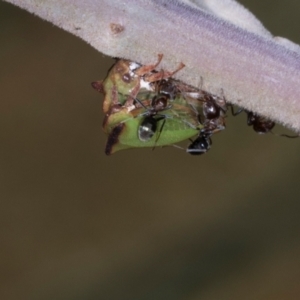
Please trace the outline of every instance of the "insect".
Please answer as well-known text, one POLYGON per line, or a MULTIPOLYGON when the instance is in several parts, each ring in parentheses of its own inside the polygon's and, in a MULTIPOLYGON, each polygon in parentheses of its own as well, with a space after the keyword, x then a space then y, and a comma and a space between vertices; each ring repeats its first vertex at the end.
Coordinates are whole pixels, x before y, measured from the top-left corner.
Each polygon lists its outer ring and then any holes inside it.
POLYGON ((156 71, 155 70, 163 56, 159 55, 158 60, 156 64, 143 66, 131 61, 123 60, 118 60, 108 73, 108 76, 102 81, 94 82, 92 85, 96 90, 104 94, 103 110, 105 114, 103 124, 103 128, 108 137, 105 152, 108 155, 123 149, 145 147, 150 147, 170 145, 195 136, 203 126, 199 122, 197 114, 192 107, 186 100, 177 87, 177 82, 170 77, 185 66, 181 63, 175 71, 169 72, 164 70, 156 71))
POLYGON ((188 102, 198 111, 199 115, 199 121, 206 127, 211 129, 211 131, 220 131, 225 129, 225 117, 227 110, 227 104, 226 100, 224 96, 218 96, 214 95, 202 90, 191 87, 186 86, 182 92, 185 96, 188 102), (218 118, 219 122, 215 122, 218 118))
POLYGON ((299 138, 299 135, 278 134, 273 133, 272 130, 276 124, 275 123, 275 122, 267 118, 254 113, 250 111, 246 111, 247 115, 247 123, 249 126, 253 126, 254 131, 258 133, 259 134, 264 134, 269 132, 275 135, 290 138, 299 138))
POLYGON ((192 155, 201 155, 205 153, 210 149, 212 142, 210 136, 211 138, 211 134, 209 134, 204 131, 200 131, 200 133, 198 137, 190 144, 186 150, 186 152, 192 155))
POLYGON ((204 91, 199 91, 198 94, 193 92, 192 97, 195 100, 189 99, 189 102, 192 102, 194 107, 198 113, 198 117, 199 121, 203 126, 200 131, 198 137, 187 147, 186 152, 195 155, 200 155, 206 153, 210 148, 212 144, 211 138, 213 134, 217 133, 225 129, 225 119, 226 115, 227 107, 226 101, 224 97, 219 97, 208 93, 204 91))
POLYGON ((275 122, 274 122, 269 119, 254 113, 250 111, 245 111, 247 115, 247 123, 248 125, 253 127, 253 130, 259 134, 264 134, 270 132, 274 128, 275 124, 275 122))
POLYGON ((247 124, 248 126, 252 126, 254 131, 259 134, 265 134, 270 132, 274 135, 289 138, 299 138, 300 136, 298 135, 278 134, 272 132, 272 130, 275 126, 277 124, 273 121, 261 115, 255 113, 251 111, 246 110, 242 108, 238 109, 239 110, 235 113, 232 105, 230 105, 231 107, 231 111, 233 116, 237 116, 238 115, 242 112, 244 111, 247 115, 247 124))
POLYGON ((216 133, 225 129, 225 116, 227 109, 225 98, 222 98, 205 93, 203 103, 203 108, 204 122, 203 120, 204 129, 206 133, 211 134, 216 133))
POLYGON ((253 130, 259 134, 264 134, 270 132, 274 128, 275 124, 276 123, 267 118, 250 111, 246 110, 242 108, 238 109, 235 113, 233 106, 234 105, 228 105, 230 106, 232 115, 235 116, 239 115, 240 113, 244 111, 247 115, 247 125, 253 127, 253 130))
MULTIPOLYGON (((171 105, 168 105, 168 100, 169 100, 167 96, 162 94, 163 95, 158 95, 154 96, 151 101, 151 105, 149 109, 147 109, 141 101, 140 103, 147 111, 144 113, 145 117, 139 126, 138 131, 138 136, 141 141, 146 141, 153 137, 157 130, 157 123, 162 120, 164 120, 164 121, 161 126, 160 132, 162 131, 167 117, 165 114, 161 114, 159 113, 163 111, 171 108, 171 105)), ((157 140, 159 137, 158 135, 157 140)))
MULTIPOLYGON (((150 108, 147 108, 139 99, 135 99, 139 104, 147 110, 144 115, 146 116, 142 121, 138 129, 138 136, 141 141, 146 141, 150 139, 154 135, 157 130, 157 125, 159 121, 163 120, 159 133, 162 131, 166 121, 167 115, 160 112, 170 109, 172 106, 171 101, 172 103, 178 94, 176 86, 171 78, 167 80, 163 79, 153 83, 156 85, 157 95, 154 96, 151 101, 150 108)), ((157 137, 158 140, 160 133, 157 137)))
POLYGON ((106 148, 106 154, 111 154, 119 150, 130 148, 151 147, 170 145, 195 136, 203 126, 199 122, 197 114, 191 105, 189 105, 183 96, 179 93, 171 99, 170 95, 164 93, 148 92, 142 91, 137 96, 134 103, 134 109, 128 109, 128 107, 123 107, 120 111, 110 115, 105 119, 105 123, 103 127, 108 136, 108 140, 106 148))
POLYGON ((103 126, 108 136, 105 152, 108 155, 120 150, 131 148, 152 147, 170 145, 195 136, 199 131, 202 125, 199 123, 196 115, 192 109, 176 100, 175 99, 171 109, 161 110, 159 114, 147 116, 148 112, 144 107, 135 109, 129 112, 125 108, 118 112, 111 115, 107 118, 107 126, 103 126))
POLYGON ((159 53, 157 62, 155 64, 141 65, 132 61, 122 59, 118 59, 114 65, 110 69, 107 76, 104 80, 93 82, 91 87, 104 94, 103 111, 106 114, 111 114, 118 110, 123 106, 133 106, 133 101, 141 91, 154 91, 154 87, 151 83, 173 76, 177 72, 185 66, 181 63, 176 70, 169 72, 164 70, 158 71, 154 70, 158 66, 162 59, 163 55, 159 53))

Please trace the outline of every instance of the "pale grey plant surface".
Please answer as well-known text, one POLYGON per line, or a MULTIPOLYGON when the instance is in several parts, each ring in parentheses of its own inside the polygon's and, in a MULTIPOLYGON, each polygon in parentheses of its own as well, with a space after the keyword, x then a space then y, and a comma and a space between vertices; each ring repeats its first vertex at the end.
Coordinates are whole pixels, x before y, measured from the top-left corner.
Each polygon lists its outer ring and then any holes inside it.
POLYGON ((255 16, 234 0, 132 0, 128 1, 108 0, 6 0, 27 10, 78 36, 106 55, 125 58, 145 64, 156 62, 158 53, 164 53, 164 58, 161 67, 170 71, 175 69, 181 61, 187 66, 182 70, 174 76, 191 85, 198 86, 214 94, 224 95, 228 101, 269 117, 295 130, 300 133, 300 47, 286 39, 272 36, 255 16))

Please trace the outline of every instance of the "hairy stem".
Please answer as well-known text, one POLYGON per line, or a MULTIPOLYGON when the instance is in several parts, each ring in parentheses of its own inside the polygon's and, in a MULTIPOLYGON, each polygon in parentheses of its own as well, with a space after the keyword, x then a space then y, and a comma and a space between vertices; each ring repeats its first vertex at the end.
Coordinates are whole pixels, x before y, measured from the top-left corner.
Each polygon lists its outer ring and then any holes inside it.
POLYGON ((233 0, 133 0, 129 1, 113 0, 59 0, 5 0, 31 12, 80 37, 101 52, 109 56, 120 57, 146 64, 155 62, 158 53, 164 53, 164 58, 160 67, 174 71, 181 61, 187 66, 174 76, 189 84, 200 87, 211 93, 224 96, 230 102, 266 116, 300 132, 300 47, 285 39, 272 36, 251 13, 233 0))

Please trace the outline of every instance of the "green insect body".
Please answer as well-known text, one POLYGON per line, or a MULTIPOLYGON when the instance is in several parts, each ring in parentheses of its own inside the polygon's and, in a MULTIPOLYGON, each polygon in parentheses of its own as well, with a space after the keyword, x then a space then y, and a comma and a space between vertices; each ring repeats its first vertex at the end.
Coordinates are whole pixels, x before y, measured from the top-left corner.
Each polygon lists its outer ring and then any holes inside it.
MULTIPOLYGON (((203 126, 198 122, 197 113, 180 95, 172 101, 171 107, 165 110, 161 111, 153 117, 157 122, 157 130, 151 138, 145 141, 140 140, 138 136, 138 130, 140 127, 148 112, 144 107, 136 108, 130 111, 126 107, 122 108, 119 112, 109 115, 104 125, 104 131, 108 134, 108 138, 105 152, 109 155, 121 150, 133 148, 156 147, 170 145, 190 138, 196 135, 203 126)), ((138 94, 138 98, 143 104, 147 104, 149 96, 144 101, 138 94)), ((156 94, 151 93, 152 97, 156 94)))
POLYGON ((184 66, 182 65, 174 72, 167 72, 162 70, 159 72, 153 71, 160 61, 162 56, 159 56, 159 60, 157 64, 153 65, 143 66, 127 60, 118 60, 109 71, 108 75, 103 81, 94 83, 93 87, 104 94, 103 109, 105 116, 103 127, 104 131, 108 136, 105 152, 108 156, 120 150, 135 148, 154 147, 171 145, 190 138, 198 134, 203 127, 199 120, 203 107, 203 102, 197 100, 197 96, 198 90, 173 79, 170 77, 178 70, 184 66), (152 100, 159 95, 163 97, 167 94, 167 105, 159 108, 153 107, 152 100), (149 128, 143 125, 148 119, 154 127, 148 126, 154 131, 142 139, 140 133, 149 128), (174 87, 174 93, 171 92, 174 87), (192 97, 189 96, 193 93, 192 97))

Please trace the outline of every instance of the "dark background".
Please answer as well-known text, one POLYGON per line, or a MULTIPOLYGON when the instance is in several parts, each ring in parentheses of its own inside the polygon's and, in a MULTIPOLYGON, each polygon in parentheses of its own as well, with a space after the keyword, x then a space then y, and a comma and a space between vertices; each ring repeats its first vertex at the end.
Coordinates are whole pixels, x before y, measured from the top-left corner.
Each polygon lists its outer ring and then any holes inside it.
MULTIPOLYGON (((299 140, 283 138, 271 135, 259 136, 246 126, 245 116, 228 117, 226 131, 214 137, 212 150, 203 157, 193 157, 175 148, 129 150, 117 153, 110 157, 104 155, 105 136, 101 127, 103 116, 101 109, 102 97, 90 87, 90 82, 104 77, 113 60, 104 56, 79 39, 32 15, 4 2, 0 2, 0 198, 0 299, 131 299, 135 300, 166 299, 244 299, 299 299, 300 289, 300 227, 299 140)), ((272 33, 300 43, 300 1, 243 0, 244 4, 259 17, 272 33)), ((285 131, 278 125, 277 132, 285 131)))

